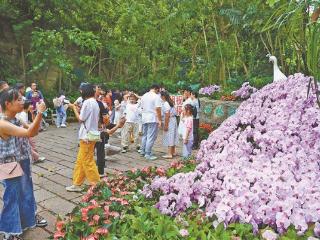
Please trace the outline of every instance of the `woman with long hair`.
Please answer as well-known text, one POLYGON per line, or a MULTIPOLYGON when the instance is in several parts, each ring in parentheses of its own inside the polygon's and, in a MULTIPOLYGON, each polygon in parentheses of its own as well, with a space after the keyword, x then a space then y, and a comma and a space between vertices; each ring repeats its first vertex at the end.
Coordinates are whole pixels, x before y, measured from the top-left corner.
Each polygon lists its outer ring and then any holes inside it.
POLYGON ((161 98, 163 102, 162 109, 163 133, 163 145, 167 147, 168 147, 168 154, 164 155, 163 158, 167 158, 170 159, 174 157, 175 153, 175 147, 178 143, 178 132, 176 116, 176 112, 174 106, 174 104, 168 92, 166 91, 162 91, 161 94, 161 98))
POLYGON ((37 218, 36 211, 36 204, 33 191, 33 185, 30 168, 31 156, 31 149, 28 138, 37 135, 42 118, 42 114, 46 109, 44 102, 36 105, 38 113, 33 122, 27 129, 27 126, 22 127, 22 123, 15 117, 17 113, 22 112, 24 105, 23 95, 16 89, 3 90, 0 94, 0 103, 2 110, 0 117, 0 168, 5 166, 3 164, 14 162, 18 162, 23 171, 23 175, 17 177, 5 179, 1 182, 4 186, 3 202, 4 204, 0 216, 0 233, 4 233, 4 240, 15 240, 22 239, 20 236, 25 229, 37 226, 46 226, 47 222, 43 219, 37 218))

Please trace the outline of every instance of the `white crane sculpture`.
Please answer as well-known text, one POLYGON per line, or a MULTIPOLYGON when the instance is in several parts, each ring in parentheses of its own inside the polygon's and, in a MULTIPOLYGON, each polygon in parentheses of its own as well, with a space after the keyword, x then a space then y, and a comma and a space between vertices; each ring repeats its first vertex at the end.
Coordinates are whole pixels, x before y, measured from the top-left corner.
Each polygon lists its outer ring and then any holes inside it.
POLYGON ((265 56, 269 57, 269 62, 272 62, 273 64, 273 82, 277 82, 279 81, 286 80, 287 78, 280 70, 277 63, 277 59, 276 57, 271 55, 272 54, 268 54, 265 56))

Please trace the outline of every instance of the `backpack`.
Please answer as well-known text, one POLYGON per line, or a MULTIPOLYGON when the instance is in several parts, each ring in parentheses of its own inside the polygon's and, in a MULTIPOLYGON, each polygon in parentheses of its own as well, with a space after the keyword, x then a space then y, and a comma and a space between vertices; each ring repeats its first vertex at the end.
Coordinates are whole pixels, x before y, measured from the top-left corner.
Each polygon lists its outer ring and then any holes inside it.
POLYGON ((62 101, 58 98, 54 98, 53 101, 54 108, 58 108, 62 106, 62 101))

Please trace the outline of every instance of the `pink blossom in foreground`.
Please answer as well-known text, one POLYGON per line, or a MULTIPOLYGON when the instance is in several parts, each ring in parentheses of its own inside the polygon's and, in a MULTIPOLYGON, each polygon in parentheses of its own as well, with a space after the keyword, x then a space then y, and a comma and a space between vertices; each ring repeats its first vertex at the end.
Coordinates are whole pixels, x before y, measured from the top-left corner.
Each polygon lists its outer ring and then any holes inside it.
POLYGON ((153 197, 153 192, 160 191, 162 194, 156 206, 163 214, 174 216, 190 207, 195 203, 204 209, 208 217, 216 217, 217 223, 229 224, 235 222, 251 223, 256 233, 260 224, 266 224, 276 229, 280 233, 284 232, 292 224, 300 235, 306 231, 309 223, 315 223, 320 221, 320 120, 320 111, 316 102, 316 98, 312 93, 307 99, 307 89, 309 78, 301 74, 296 74, 285 81, 271 83, 260 90, 252 94, 250 98, 242 103, 234 115, 230 117, 203 142, 197 156, 198 164, 194 172, 176 174, 170 178, 162 177, 156 177, 151 184, 144 187, 143 192, 147 197, 153 197))

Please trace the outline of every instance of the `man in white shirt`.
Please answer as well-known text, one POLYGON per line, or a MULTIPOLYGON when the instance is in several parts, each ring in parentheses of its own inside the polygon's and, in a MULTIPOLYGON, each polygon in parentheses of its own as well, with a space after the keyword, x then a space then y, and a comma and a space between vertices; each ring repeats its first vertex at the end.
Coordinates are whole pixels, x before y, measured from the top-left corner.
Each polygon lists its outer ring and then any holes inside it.
POLYGON ((142 133, 143 131, 142 140, 140 154, 144 156, 148 160, 154 160, 158 158, 152 155, 152 148, 157 137, 158 131, 161 126, 161 105, 162 105, 160 96, 158 94, 161 88, 155 84, 151 86, 150 91, 144 94, 141 99, 142 119, 142 133))

